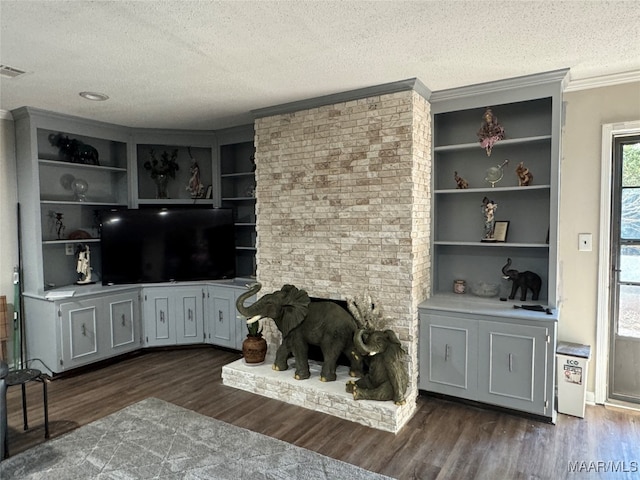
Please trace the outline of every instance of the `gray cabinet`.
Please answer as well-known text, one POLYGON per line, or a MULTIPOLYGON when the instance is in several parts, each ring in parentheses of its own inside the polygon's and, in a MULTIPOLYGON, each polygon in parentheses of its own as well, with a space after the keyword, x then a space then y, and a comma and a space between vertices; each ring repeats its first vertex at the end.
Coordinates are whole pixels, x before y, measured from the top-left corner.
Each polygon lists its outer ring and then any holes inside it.
POLYGON ((30 314, 25 315, 26 331, 31 332, 26 338, 28 362, 41 362, 46 370, 57 373, 139 349, 141 345, 141 338, 139 290, 138 288, 118 293, 82 296, 50 301, 43 298, 25 297, 25 307, 30 314))
POLYGON ((555 350, 551 347, 552 329, 544 326, 516 324, 504 322, 479 321, 478 349, 481 353, 478 358, 478 378, 483 380, 478 386, 478 400, 484 402, 542 415, 550 415, 549 408, 553 403, 550 397, 553 393, 547 391, 546 381, 549 369, 554 369, 553 357, 555 350))
MULTIPOLYGON (((242 285, 228 286, 210 285, 208 291, 208 306, 209 304, 208 322, 207 343, 230 348, 238 350, 242 350, 242 343, 247 334, 246 319, 237 312, 236 305, 236 301, 241 294, 246 291, 246 286, 242 285)), ((255 301, 255 296, 246 300, 246 305, 255 301)))
POLYGON ((156 287, 143 287, 144 337, 146 346, 162 346, 201 343, 204 339, 204 304, 205 286, 177 287, 173 285, 156 287))
POLYGON ((212 344, 237 349, 236 333, 237 325, 235 310, 235 291, 233 288, 221 287, 215 287, 209 287, 209 296, 208 301, 210 306, 209 317, 209 329, 208 342, 212 344))
POLYGON ((477 321, 469 320, 448 316, 434 316, 425 316, 421 338, 420 367, 421 388, 463 398, 475 398, 477 386, 477 350, 478 328, 477 321))
POLYGON ((554 363, 556 336, 556 318, 541 317, 545 313, 529 312, 513 317, 507 307, 493 309, 488 315, 474 314, 463 308, 458 312, 436 309, 425 303, 420 307, 419 380, 419 389, 472 400, 535 414, 553 419, 555 415, 553 408, 554 363))
POLYGON ((71 368, 97 361, 100 357, 98 349, 98 311, 101 299, 62 303, 59 308, 61 318, 62 338, 62 362, 66 368, 71 368))

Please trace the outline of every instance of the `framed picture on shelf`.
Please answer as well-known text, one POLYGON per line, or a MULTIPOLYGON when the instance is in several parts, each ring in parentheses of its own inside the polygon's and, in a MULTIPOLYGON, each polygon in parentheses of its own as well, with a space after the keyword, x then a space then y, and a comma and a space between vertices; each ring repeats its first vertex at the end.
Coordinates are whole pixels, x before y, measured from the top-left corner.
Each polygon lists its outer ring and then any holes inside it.
POLYGON ((494 228, 494 241, 499 242, 506 242, 509 225, 510 221, 496 221, 494 228))

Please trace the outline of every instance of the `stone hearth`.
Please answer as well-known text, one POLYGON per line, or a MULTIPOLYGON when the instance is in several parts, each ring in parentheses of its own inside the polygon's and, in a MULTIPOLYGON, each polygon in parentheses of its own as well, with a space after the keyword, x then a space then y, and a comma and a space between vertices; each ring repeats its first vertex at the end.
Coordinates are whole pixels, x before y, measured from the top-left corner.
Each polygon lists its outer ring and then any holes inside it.
POLYGON ((354 400, 352 394, 345 392, 345 383, 350 379, 347 366, 339 366, 336 373, 338 377, 335 382, 319 382, 321 363, 310 360, 311 379, 297 380, 293 378, 295 366, 294 358, 289 360, 290 370, 279 372, 272 370, 273 358, 267 358, 263 365, 249 366, 241 359, 222 367, 223 384, 253 393, 338 417, 381 430, 397 433, 411 417, 414 407, 409 403, 399 407, 391 401, 383 402, 367 400, 354 400))

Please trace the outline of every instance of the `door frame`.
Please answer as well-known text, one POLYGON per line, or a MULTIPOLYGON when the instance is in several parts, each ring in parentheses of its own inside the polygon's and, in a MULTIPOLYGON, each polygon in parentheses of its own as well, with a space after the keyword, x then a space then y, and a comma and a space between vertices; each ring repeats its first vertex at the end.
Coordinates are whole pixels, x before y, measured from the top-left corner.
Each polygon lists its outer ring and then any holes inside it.
POLYGON ((610 253, 611 215, 613 138, 618 135, 640 134, 640 120, 608 124, 603 124, 602 129, 601 179, 600 196, 599 266, 598 271, 597 308, 595 372, 595 404, 606 404, 609 400, 608 395, 610 340, 611 330, 610 325, 611 317, 610 313, 611 269, 610 253))

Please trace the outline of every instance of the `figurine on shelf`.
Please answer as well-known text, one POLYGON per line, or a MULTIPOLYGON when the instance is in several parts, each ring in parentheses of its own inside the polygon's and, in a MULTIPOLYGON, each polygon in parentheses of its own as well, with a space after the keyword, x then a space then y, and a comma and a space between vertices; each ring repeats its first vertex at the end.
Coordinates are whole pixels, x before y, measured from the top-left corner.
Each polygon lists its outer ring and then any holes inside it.
POLYGON ((484 218, 484 235, 481 241, 486 242, 491 242, 495 241, 494 237, 495 229, 495 211, 498 205, 492 200, 488 199, 488 197, 484 197, 482 206, 482 210, 484 218))
POLYGON ((483 116, 483 122, 477 134, 481 147, 485 149, 488 157, 490 156, 494 145, 497 141, 504 139, 505 135, 504 129, 498 122, 497 117, 493 115, 491 108, 487 107, 483 116))
POLYGON ((62 238, 63 233, 66 227, 65 226, 63 222, 63 213, 57 212, 54 213, 55 217, 55 221, 57 237, 58 240, 61 240, 62 238))
POLYGON ((204 198, 205 186, 200 182, 200 169, 196 159, 192 156, 190 147, 188 147, 188 152, 191 159, 191 166, 190 170, 191 176, 188 186, 186 188, 190 193, 191 198, 204 198))
POLYGON ((94 165, 99 166, 99 154, 97 149, 77 139, 71 139, 61 133, 55 134, 51 133, 48 138, 51 145, 57 147, 59 150, 59 156, 66 161, 74 163, 79 163, 89 165, 94 165))
POLYGON ((459 176, 457 171, 455 171, 454 174, 454 179, 456 183, 457 187, 455 188, 460 189, 467 189, 469 186, 468 182, 463 178, 459 176))
POLYGON ((88 244, 78 244, 76 251, 77 259, 77 266, 76 270, 80 278, 75 282, 79 285, 90 284, 96 283, 92 279, 92 269, 90 263, 90 250, 88 244))
POLYGON ((525 167, 523 162, 520 162, 516 168, 516 173, 518 178, 519 186, 528 186, 532 184, 533 179, 533 175, 527 167, 525 167))

